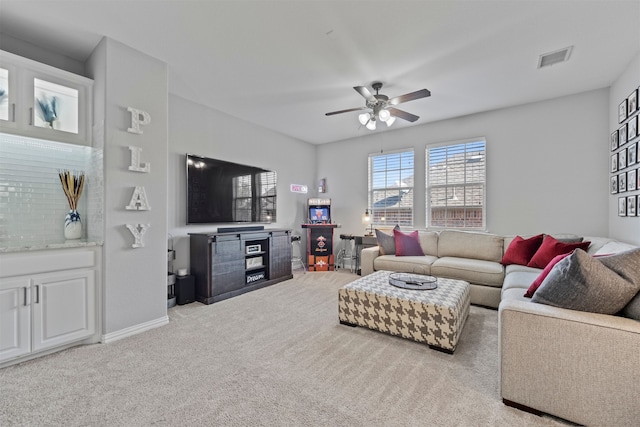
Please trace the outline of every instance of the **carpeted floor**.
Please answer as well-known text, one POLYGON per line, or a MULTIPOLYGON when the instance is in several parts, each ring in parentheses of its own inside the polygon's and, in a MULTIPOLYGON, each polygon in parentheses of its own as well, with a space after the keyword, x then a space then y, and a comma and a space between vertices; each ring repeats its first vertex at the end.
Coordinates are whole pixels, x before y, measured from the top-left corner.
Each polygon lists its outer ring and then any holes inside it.
POLYGON ((0 426, 447 426, 559 426, 565 424, 550 417, 538 417, 503 405, 500 398, 496 311, 472 306, 456 352, 451 355, 432 350, 421 344, 362 328, 351 328, 337 323, 337 289, 358 277, 346 272, 317 272, 304 274, 296 273, 295 279, 208 306, 196 303, 169 309, 170 325, 112 343, 78 347, 0 370, 0 426))

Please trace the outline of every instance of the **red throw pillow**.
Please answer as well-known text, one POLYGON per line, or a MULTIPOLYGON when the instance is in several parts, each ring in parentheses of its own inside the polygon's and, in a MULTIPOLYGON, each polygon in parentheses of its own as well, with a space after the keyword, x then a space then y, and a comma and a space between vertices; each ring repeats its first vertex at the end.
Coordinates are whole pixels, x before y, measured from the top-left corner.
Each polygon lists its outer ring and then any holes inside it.
POLYGON ((546 235, 540 247, 527 265, 529 267, 540 268, 544 269, 547 265, 555 256, 569 253, 578 248, 587 251, 588 248, 591 242, 587 241, 576 243, 563 243, 548 235, 546 235))
POLYGON ((540 286, 544 280, 548 275, 554 266, 560 261, 571 254, 573 251, 555 256, 547 265, 542 272, 532 283, 524 295, 526 298, 531 298, 535 292, 540 286))
POLYGON ((419 238, 417 230, 407 234, 400 231, 393 229, 394 235, 396 250, 395 256, 424 256, 424 253, 420 245, 419 238))
POLYGON ((509 245, 500 263, 504 265, 515 264, 526 266, 539 248, 543 241, 544 235, 540 234, 524 240, 521 236, 516 236, 509 245))

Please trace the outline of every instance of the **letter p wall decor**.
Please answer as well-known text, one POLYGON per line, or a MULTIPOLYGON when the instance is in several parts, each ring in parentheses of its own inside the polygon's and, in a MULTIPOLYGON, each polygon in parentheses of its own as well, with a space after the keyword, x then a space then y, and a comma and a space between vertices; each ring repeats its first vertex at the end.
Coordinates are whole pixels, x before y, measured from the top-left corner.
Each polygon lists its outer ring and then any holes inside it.
POLYGON ((151 119, 150 114, 142 110, 136 109, 128 106, 128 110, 131 115, 131 127, 127 129, 128 132, 136 134, 143 134, 143 132, 140 128, 141 125, 146 125, 150 123, 151 119))

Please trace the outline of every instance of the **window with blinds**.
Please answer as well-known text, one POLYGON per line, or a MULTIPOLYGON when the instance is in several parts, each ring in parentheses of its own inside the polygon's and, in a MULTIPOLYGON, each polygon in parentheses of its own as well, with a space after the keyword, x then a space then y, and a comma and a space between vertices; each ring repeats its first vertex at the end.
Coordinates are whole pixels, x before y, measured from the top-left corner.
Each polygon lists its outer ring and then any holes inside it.
POLYGON ((373 225, 388 225, 413 226, 414 156, 413 149, 383 154, 373 154, 369 156, 368 205, 373 225))
POLYGON ((255 174, 251 174, 240 176, 233 178, 233 185, 234 221, 239 222, 276 222, 276 172, 269 171, 255 174), (253 196, 255 192, 256 197, 253 196))
POLYGON ((431 228, 452 228, 482 230, 486 229, 486 141, 483 137, 467 141, 429 147, 426 150, 426 206, 427 226, 431 228))

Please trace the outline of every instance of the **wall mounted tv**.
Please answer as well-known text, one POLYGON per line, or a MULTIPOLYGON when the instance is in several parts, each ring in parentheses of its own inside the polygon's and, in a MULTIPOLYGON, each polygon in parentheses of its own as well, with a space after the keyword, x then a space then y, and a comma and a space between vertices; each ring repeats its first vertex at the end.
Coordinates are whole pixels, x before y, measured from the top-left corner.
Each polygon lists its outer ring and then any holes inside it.
POLYGON ((229 162, 190 154, 186 154, 187 192, 187 224, 222 223, 270 223, 276 221, 276 172, 256 167, 229 162))

